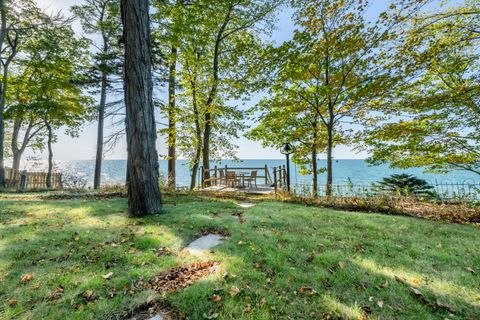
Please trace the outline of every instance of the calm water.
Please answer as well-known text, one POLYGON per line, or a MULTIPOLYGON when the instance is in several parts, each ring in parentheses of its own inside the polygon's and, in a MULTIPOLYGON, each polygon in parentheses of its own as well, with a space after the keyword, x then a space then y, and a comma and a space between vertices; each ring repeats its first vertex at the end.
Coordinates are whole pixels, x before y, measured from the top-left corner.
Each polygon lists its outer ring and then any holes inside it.
MULTIPOLYGON (((423 169, 393 170, 386 165, 378 166, 369 166, 364 160, 336 160, 334 163, 334 184, 342 184, 350 182, 356 185, 368 185, 383 178, 395 173, 408 173, 413 174, 432 183, 480 183, 480 176, 464 171, 457 171, 446 174, 435 174, 423 173, 423 169)), ((87 180, 90 187, 93 182, 94 160, 83 160, 81 161, 57 161, 56 165, 58 169, 70 172, 87 180)), ((125 182, 126 160, 104 160, 102 182, 106 184, 118 184, 125 182)), ((260 167, 269 166, 271 176, 273 166, 285 165, 285 160, 248 160, 236 161, 226 160, 213 164, 222 167, 226 165, 230 167, 260 167)), ((190 170, 184 160, 177 160, 177 182, 178 186, 185 186, 189 185, 190 177, 190 170)), ((291 179, 292 183, 310 183, 312 177, 308 176, 300 175, 299 168, 295 164, 291 164, 291 179)), ((167 161, 161 159, 160 164, 160 171, 163 176, 166 176, 167 170, 167 161)), ((326 174, 319 174, 319 183, 323 184, 326 178, 326 174)), ((28 167, 36 166, 38 170, 45 164, 38 163, 29 165, 28 167)), ((327 162, 323 160, 319 160, 319 166, 324 167, 327 162)))

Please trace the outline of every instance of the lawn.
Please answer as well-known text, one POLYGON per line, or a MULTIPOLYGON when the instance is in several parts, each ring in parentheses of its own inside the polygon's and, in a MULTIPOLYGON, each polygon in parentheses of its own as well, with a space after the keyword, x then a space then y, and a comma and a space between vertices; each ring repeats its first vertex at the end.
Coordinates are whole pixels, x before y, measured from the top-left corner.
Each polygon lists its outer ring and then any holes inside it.
POLYGON ((472 226, 451 224, 405 217, 344 212, 276 202, 262 202, 250 209, 242 209, 232 200, 217 200, 187 196, 168 199, 163 214, 135 219, 126 217, 126 199, 89 199, 47 200, 33 195, 20 198, 9 196, 0 198, 0 277, 1 319, 123 319, 132 310, 155 297, 189 319, 404 319, 480 319, 480 228, 472 226), (220 264, 219 272, 199 280, 186 289, 157 293, 138 285, 173 267, 200 261, 214 260, 220 264), (213 251, 199 256, 184 254, 181 250, 191 241, 209 230, 227 235, 226 241, 213 251))

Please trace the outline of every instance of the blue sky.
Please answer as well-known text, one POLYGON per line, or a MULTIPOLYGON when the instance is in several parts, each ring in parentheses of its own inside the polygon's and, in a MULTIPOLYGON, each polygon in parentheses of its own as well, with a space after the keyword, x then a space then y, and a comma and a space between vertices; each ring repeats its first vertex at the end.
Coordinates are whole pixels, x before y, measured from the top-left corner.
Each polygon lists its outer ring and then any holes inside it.
MULTIPOLYGON (((78 138, 72 138, 59 132, 58 142, 54 147, 54 155, 56 160, 87 160, 94 159, 96 143, 96 123, 88 123, 84 128, 82 132, 78 138)), ((245 138, 241 138, 234 142, 239 146, 238 151, 238 156, 242 159, 276 159, 283 158, 279 151, 267 148, 263 148, 259 142, 251 141, 245 138)), ((277 26, 277 30, 273 33, 272 38, 275 42, 280 43, 291 38, 294 27, 291 21, 292 10, 286 9, 279 13, 277 26)), ((61 10, 66 14, 68 14, 70 6, 83 3, 79 0, 35 0, 44 9, 55 11, 61 10)), ((367 156, 365 153, 357 154, 351 151, 350 147, 344 146, 338 146, 334 153, 335 158, 340 159, 361 159, 367 156)), ((126 159, 126 144, 122 140, 113 151, 105 155, 105 159, 126 159)), ((376 1, 371 7, 369 14, 372 18, 385 8, 387 1, 376 1)), ((165 154, 166 151, 165 142, 159 139, 157 145, 158 150, 160 154, 165 154)), ((78 34, 82 34, 80 25, 76 22, 73 27, 78 34)), ((46 158, 46 153, 38 153, 34 156, 41 158, 46 158)), ((251 101, 256 101, 260 97, 256 96, 251 101)), ((160 92, 165 91, 165 88, 159 88, 160 92)), ((318 157, 323 158, 324 154, 318 157)), ((31 153, 26 156, 34 155, 31 153)))

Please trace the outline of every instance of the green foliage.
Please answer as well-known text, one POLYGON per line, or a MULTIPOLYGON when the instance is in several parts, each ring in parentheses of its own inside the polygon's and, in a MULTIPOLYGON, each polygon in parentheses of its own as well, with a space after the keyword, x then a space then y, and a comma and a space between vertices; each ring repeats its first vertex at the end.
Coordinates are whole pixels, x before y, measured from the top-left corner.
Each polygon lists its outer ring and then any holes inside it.
POLYGON ((107 74, 107 85, 111 86, 112 79, 108 79, 113 76, 120 76, 122 72, 122 54, 120 46, 121 31, 120 10, 120 1, 116 0, 86 0, 85 4, 72 6, 71 11, 80 21, 86 34, 95 35, 100 36, 99 44, 92 40, 91 41, 92 48, 90 53, 94 63, 85 71, 89 77, 88 81, 96 84, 92 85, 94 90, 100 82, 103 74, 107 74))
POLYGON ((435 197, 434 187, 424 180, 408 174, 394 174, 389 177, 385 177, 381 181, 377 183, 373 183, 373 189, 374 191, 382 194, 386 194, 404 196, 426 197, 430 198, 435 197))
MULTIPOLYGON (((157 62, 160 81, 164 82, 168 75, 168 68, 173 61, 177 61, 177 68, 175 78, 177 84, 176 105, 176 120, 177 150, 180 156, 187 158, 191 167, 198 166, 203 153, 208 153, 212 159, 236 158, 235 146, 232 142, 244 128, 245 113, 240 111, 242 103, 258 88, 259 75, 257 71, 264 42, 259 36, 271 30, 275 10, 283 1, 258 0, 252 1, 214 1, 210 0, 194 1, 153 1, 157 10, 153 17, 157 27, 154 31, 154 57, 157 62), (209 136, 209 148, 203 151, 205 134, 209 136), (171 48, 176 48, 173 56, 171 48)), ((163 116, 168 117, 169 103, 160 103, 163 116)), ((162 135, 168 134, 171 128, 160 129, 162 135)))
POLYGON ((431 12, 418 13, 404 25, 404 33, 397 39, 398 47, 395 51, 397 68, 402 69, 404 81, 382 107, 386 119, 367 129, 364 147, 372 153, 371 163, 387 163, 398 168, 419 167, 426 167, 429 171, 442 172, 461 169, 480 174, 480 103, 478 99, 480 92, 480 80, 478 73, 480 62, 479 41, 480 9, 478 1, 466 1, 463 5, 451 7, 446 5, 431 12))
MULTIPOLYGON (((367 21, 365 13, 369 5, 369 1, 329 1, 320 0, 316 1, 292 1, 295 10, 294 19, 297 27, 292 40, 270 50, 268 68, 262 73, 270 76, 264 83, 272 83, 268 87, 269 93, 257 106, 254 110, 260 112, 260 125, 252 131, 250 137, 262 141, 265 146, 278 147, 287 141, 294 142, 299 145, 298 151, 294 158, 298 163, 307 163, 306 157, 311 157, 312 165, 316 159, 316 152, 327 152, 328 163, 332 162, 334 147, 341 144, 350 145, 353 141, 351 123, 361 125, 367 122, 378 101, 399 79, 395 74, 391 74, 384 61, 378 59, 377 54, 390 38, 387 26, 378 21, 373 23, 367 21)), ((331 165, 327 170, 327 193, 331 191, 332 178, 331 165)))
POLYGON ((83 94, 80 84, 84 82, 80 74, 88 62, 87 50, 88 42, 84 39, 77 39, 71 27, 52 25, 44 25, 22 46, 22 58, 18 60, 13 71, 14 77, 14 83, 10 97, 11 102, 6 112, 7 116, 11 118, 20 117, 27 115, 48 123, 55 128, 66 126, 69 133, 74 136, 78 134, 78 130, 87 118, 91 109, 91 98, 83 94))

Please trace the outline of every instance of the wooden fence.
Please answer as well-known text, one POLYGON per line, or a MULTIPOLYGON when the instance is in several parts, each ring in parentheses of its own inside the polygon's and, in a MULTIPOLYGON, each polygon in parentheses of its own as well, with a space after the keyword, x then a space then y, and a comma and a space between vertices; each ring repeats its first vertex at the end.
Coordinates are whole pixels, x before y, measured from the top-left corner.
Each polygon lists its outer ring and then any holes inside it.
MULTIPOLYGON (((7 188, 14 188, 24 190, 38 190, 47 188, 47 172, 34 172, 20 171, 14 170, 10 168, 5 168, 5 180, 7 188)), ((62 180, 62 173, 52 173, 51 180, 51 189, 63 189, 62 180)))
POLYGON ((274 176, 273 183, 276 194, 279 190, 283 190, 286 189, 287 181, 286 176, 287 174, 285 166, 279 166, 273 168, 273 178, 274 176))

